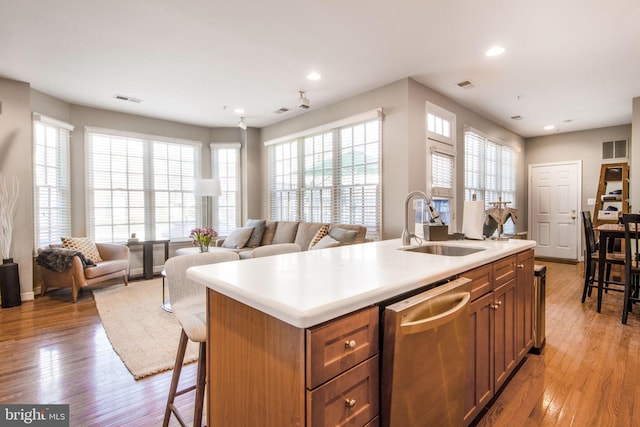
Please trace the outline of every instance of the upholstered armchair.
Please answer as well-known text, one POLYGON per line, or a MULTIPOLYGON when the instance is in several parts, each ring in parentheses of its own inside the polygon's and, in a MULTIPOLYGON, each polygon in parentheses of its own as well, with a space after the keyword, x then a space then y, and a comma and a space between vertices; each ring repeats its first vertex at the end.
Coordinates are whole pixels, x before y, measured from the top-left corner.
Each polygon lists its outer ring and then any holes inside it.
MULTIPOLYGON (((73 303, 77 302, 78 293, 80 289, 87 286, 106 282, 112 280, 117 283, 114 279, 122 279, 125 285, 128 285, 129 264, 129 247, 121 244, 107 243, 95 243, 101 259, 93 265, 84 266, 80 256, 74 256, 70 267, 63 271, 59 272, 41 267, 43 282, 40 295, 44 295, 47 289, 54 288, 71 287, 73 303)), ((42 248, 38 250, 40 254, 48 249, 42 248)))

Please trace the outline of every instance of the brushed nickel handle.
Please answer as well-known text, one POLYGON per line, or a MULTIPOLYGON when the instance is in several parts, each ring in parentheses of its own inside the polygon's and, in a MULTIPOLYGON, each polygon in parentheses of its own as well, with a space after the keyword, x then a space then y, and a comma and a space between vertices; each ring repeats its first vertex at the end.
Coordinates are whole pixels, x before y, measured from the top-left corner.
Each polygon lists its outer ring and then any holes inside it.
POLYGON ((355 340, 350 340, 345 342, 345 349, 355 349, 357 344, 355 340))
POLYGON ((347 398, 345 401, 345 407, 350 408, 351 408, 355 407, 356 403, 356 401, 355 399, 351 399, 347 398))
POLYGON ((517 268, 523 269, 525 267, 524 264, 517 264, 517 268))
POLYGON ((496 304, 492 304, 490 307, 495 310, 497 310, 499 307, 500 306, 496 304))

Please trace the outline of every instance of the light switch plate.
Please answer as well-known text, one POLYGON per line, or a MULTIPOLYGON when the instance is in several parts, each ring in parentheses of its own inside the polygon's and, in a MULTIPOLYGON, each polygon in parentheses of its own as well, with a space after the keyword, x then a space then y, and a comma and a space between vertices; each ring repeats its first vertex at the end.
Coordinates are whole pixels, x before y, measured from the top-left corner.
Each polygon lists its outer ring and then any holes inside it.
POLYGON ((587 203, 587 205, 592 206, 596 205, 595 204, 595 198, 588 198, 587 203))

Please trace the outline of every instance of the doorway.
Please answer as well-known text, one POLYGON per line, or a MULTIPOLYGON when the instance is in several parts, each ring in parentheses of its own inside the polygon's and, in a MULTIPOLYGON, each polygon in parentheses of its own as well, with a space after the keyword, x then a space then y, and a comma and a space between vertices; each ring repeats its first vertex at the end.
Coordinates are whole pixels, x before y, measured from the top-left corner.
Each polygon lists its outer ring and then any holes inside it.
POLYGON ((530 185, 528 194, 530 239, 537 241, 535 252, 536 257, 550 258, 569 261, 579 261, 580 231, 581 182, 582 164, 580 160, 564 162, 529 165, 529 181, 530 185))

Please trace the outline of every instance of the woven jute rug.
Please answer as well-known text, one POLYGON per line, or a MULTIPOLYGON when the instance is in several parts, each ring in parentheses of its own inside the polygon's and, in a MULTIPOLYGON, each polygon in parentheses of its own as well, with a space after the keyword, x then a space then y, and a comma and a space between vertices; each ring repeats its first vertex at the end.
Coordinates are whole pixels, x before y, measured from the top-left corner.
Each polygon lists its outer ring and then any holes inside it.
MULTIPOLYGON (((161 309, 162 295, 162 278, 150 280, 130 282, 128 286, 118 285, 93 290, 94 299, 105 330, 113 348, 136 380, 149 375, 172 369, 174 365, 181 331, 181 327, 172 314, 161 309)), ((198 344, 189 341, 184 363, 194 362, 198 357, 198 344)))

